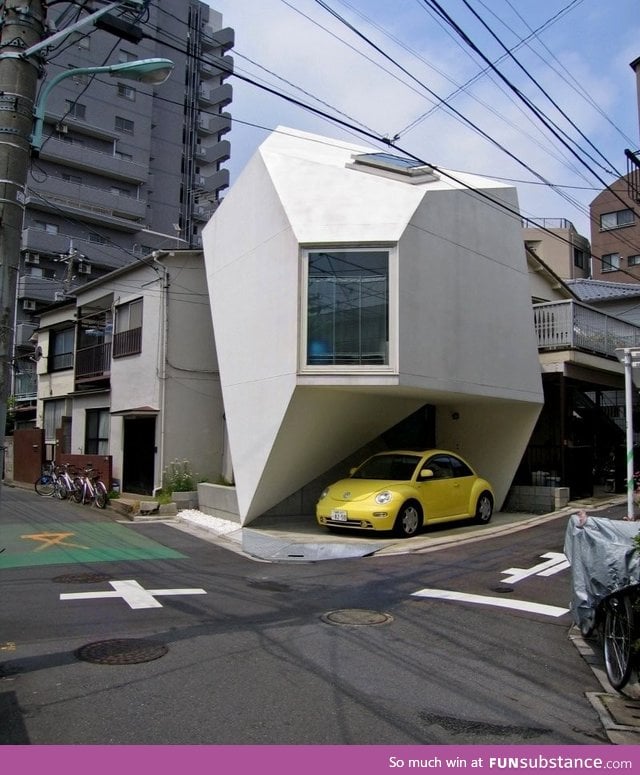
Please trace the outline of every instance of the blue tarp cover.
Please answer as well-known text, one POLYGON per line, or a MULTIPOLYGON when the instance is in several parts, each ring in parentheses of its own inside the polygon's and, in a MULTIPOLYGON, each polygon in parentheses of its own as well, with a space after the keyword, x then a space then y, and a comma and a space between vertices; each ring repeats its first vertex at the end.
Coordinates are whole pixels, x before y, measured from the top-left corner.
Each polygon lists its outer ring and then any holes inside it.
POLYGON ((589 516, 583 521, 576 513, 569 518, 565 536, 564 552, 571 566, 572 588, 571 610, 575 621, 583 634, 587 634, 594 628, 597 605, 607 596, 626 587, 640 584, 640 553, 636 548, 633 540, 640 531, 640 523, 589 516))

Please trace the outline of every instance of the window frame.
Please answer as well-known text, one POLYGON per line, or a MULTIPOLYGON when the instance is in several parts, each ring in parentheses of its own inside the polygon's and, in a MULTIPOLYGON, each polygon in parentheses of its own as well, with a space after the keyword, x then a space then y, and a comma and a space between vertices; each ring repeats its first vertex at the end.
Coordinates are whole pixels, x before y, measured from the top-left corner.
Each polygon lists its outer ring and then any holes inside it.
POLYGON ((612 211, 600 214, 600 231, 608 231, 635 225, 635 216, 634 211, 630 208, 626 208, 621 210, 612 211), (615 216, 616 223, 611 225, 607 225, 602 221, 609 216, 615 216), (621 221, 619 217, 623 214, 630 214, 630 219, 621 221))
POLYGON ((621 255, 617 252, 606 254, 601 255, 601 273, 608 273, 620 270, 621 262, 621 255), (606 259, 610 259, 615 256, 617 258, 617 262, 614 266, 614 262, 610 261, 606 261, 606 259))
POLYGON ((398 345, 398 248, 397 243, 376 242, 372 243, 342 244, 314 244, 301 247, 300 256, 300 308, 299 312, 300 330, 298 361, 300 374, 384 374, 397 373, 398 345), (308 316, 309 260, 310 255, 321 251, 350 252, 387 252, 387 276, 388 290, 387 323, 388 335, 386 364, 308 364, 308 316))

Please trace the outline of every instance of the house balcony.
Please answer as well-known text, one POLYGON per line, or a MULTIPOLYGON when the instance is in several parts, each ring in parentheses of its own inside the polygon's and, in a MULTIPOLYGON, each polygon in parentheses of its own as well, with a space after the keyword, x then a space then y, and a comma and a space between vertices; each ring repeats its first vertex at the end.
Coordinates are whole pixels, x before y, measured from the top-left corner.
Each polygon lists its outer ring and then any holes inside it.
POLYGON ((99 344, 81 348, 76 350, 75 368, 75 383, 77 389, 86 389, 100 385, 109 380, 110 376, 111 352, 111 342, 104 342, 99 344))
POLYGON ((563 350, 576 350, 617 361, 616 348, 640 346, 640 327, 575 301, 567 301, 542 303, 533 305, 535 327, 539 352, 547 352, 563 350))

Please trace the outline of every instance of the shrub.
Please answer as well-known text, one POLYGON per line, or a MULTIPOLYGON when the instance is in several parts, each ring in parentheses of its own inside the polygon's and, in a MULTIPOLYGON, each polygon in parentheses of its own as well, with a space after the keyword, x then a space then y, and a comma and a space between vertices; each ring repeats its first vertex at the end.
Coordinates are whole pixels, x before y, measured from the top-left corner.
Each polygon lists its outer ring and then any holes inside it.
POLYGON ((163 476, 163 491, 169 495, 174 492, 196 491, 196 479, 197 475, 192 471, 189 461, 185 460, 180 461, 175 459, 164 469, 163 476))

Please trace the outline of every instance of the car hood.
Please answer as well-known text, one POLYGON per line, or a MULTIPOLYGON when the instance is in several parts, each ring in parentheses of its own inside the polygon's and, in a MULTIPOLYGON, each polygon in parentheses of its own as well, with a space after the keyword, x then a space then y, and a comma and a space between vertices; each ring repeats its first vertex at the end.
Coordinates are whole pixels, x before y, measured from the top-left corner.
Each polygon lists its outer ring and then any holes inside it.
POLYGON ((363 500, 372 496, 379 491, 389 489, 395 489, 394 486, 401 483, 392 483, 386 480, 356 479, 343 479, 331 485, 329 488, 328 494, 332 499, 346 502, 363 500))

